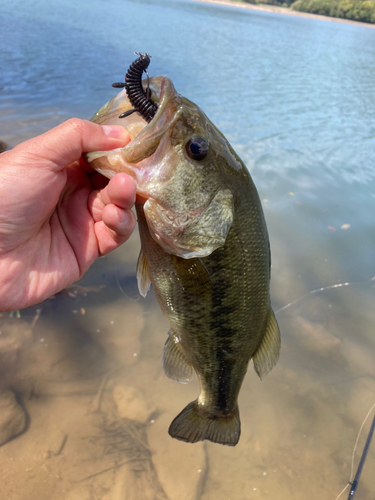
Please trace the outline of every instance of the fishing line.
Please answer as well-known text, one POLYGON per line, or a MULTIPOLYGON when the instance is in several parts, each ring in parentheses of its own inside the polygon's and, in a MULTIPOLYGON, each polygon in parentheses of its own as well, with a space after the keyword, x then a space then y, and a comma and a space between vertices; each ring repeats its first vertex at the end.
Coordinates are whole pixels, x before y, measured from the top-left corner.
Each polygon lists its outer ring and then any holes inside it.
POLYGON ((349 481, 347 484, 335 500, 338 500, 349 486, 350 486, 350 485, 349 481))
MULTIPOLYGON (((132 60, 134 56, 135 52, 135 51, 125 44, 121 43, 121 52, 124 52, 125 54, 125 58, 121 56, 122 57, 117 59, 120 69, 124 63, 124 59, 128 59, 132 60)), ((129 63, 126 63, 124 67, 127 68, 129 65, 129 63)), ((124 71, 121 71, 122 74, 125 74, 124 71)), ((117 74, 117 69, 116 72, 117 74)))
POLYGON ((118 272, 116 272, 115 275, 117 284, 119 288, 119 289, 127 299, 133 302, 136 302, 140 300, 140 295, 138 295, 134 298, 132 298, 126 294, 126 293, 121 286, 119 280, 118 276, 118 272))
MULTIPOLYGON (((134 58, 134 55, 141 51, 132 50, 128 45, 122 43, 121 45, 124 53, 125 53, 125 59, 130 59, 130 63, 126 63, 124 67, 127 68, 128 68, 134 58)), ((121 62, 119 59, 119 64, 122 65, 124 64, 123 57, 121 57, 121 62)), ((121 71, 122 74, 124 74, 127 72, 121 71)))
POLYGON ((121 41, 121 51, 124 56, 115 59, 117 60, 116 67, 118 66, 120 69, 120 71, 114 68, 109 70, 112 74, 113 81, 117 81, 119 73, 123 75, 127 74, 126 73, 126 68, 128 68, 134 58, 134 53, 135 55, 136 51, 131 49, 128 45, 124 44, 121 41), (128 60, 131 62, 126 62, 128 60))
POLYGON ((350 489, 348 500, 353 498, 357 488, 359 480, 367 453, 372 437, 375 427, 375 414, 374 416, 362 455, 360 462, 357 469, 356 476, 353 482, 354 464, 355 454, 358 444, 361 433, 364 426, 368 418, 374 409, 375 407, 375 402, 370 409, 362 423, 356 439, 352 455, 351 464, 351 468, 350 479, 348 483, 335 500, 339 499, 349 486, 351 486, 351 491, 350 489))
POLYGON ((198 260, 201 264, 205 270, 208 276, 210 282, 212 283, 212 279, 210 274, 207 268, 201 258, 198 257, 198 260))
MULTIPOLYGON (((359 480, 364 464, 375 428, 375 414, 367 438, 366 443, 360 460, 354 480, 353 479, 355 454, 361 433, 368 418, 375 407, 375 402, 363 421, 357 436, 352 455, 350 479, 348 483, 336 498, 335 500, 339 500, 348 487, 351 487, 349 494, 348 500, 353 499, 358 485, 359 480)), ((297 303, 303 299, 311 295, 328 290, 355 285, 364 285, 375 281, 375 275, 374 277, 363 282, 348 282, 331 285, 313 290, 303 295, 287 304, 274 313, 277 314, 297 303)))
POLYGON ((123 52, 127 55, 131 56, 133 59, 133 57, 136 52, 136 50, 132 50, 129 46, 121 42, 121 48, 122 52, 123 52))
POLYGON ((274 313, 277 314, 295 304, 310 295, 325 291, 331 289, 341 288, 342 287, 354 285, 364 285, 369 283, 373 281, 375 281, 375 276, 369 280, 362 282, 351 282, 339 283, 332 285, 324 287, 319 288, 311 291, 292 301, 281 308, 274 313))

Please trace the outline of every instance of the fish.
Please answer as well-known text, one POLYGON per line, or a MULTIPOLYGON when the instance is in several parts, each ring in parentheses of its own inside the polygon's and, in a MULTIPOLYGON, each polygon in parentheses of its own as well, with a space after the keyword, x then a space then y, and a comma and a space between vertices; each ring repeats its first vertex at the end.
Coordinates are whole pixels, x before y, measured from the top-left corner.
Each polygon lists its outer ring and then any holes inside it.
POLYGON ((270 302, 270 248, 267 227, 258 193, 247 168, 226 139, 198 106, 177 92, 171 80, 165 76, 154 76, 143 82, 152 101, 158 105, 154 116, 148 124, 139 113, 131 113, 132 106, 124 89, 100 109, 91 120, 99 124, 120 124, 128 130, 132 140, 124 148, 87 153, 87 159, 93 168, 109 178, 122 171, 134 177, 137 188, 136 208, 141 244, 137 267, 137 277, 140 294, 145 297, 152 284, 157 300, 170 328, 163 352, 163 369, 168 378, 187 384, 196 373, 200 386, 200 393, 197 399, 186 406, 171 423, 168 433, 174 438, 190 443, 206 440, 234 447, 239 441, 241 430, 238 397, 251 358, 256 372, 261 379, 273 368, 279 357, 281 336, 270 302))

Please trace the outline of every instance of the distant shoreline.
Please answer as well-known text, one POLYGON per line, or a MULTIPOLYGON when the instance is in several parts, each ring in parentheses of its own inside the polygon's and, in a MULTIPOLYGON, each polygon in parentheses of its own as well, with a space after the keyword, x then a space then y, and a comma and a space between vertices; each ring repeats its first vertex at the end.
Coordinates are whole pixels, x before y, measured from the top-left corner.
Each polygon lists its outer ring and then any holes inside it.
POLYGON ((259 5, 250 4, 243 2, 238 2, 230 0, 192 0, 195 1, 205 3, 211 3, 221 5, 232 6, 252 10, 295 16, 328 21, 333 22, 352 24, 371 28, 375 28, 375 24, 368 23, 340 18, 321 15, 297 11, 295 11, 289 8, 263 4, 259 5))

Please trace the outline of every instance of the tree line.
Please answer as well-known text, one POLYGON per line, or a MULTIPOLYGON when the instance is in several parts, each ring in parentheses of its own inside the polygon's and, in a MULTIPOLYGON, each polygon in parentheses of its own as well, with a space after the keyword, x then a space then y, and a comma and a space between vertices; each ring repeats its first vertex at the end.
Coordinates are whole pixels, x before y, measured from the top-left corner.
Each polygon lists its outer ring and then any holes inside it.
POLYGON ((322 15, 358 21, 370 23, 375 23, 375 0, 291 0, 244 0, 246 3, 275 5, 290 8, 297 11, 322 15))
POLYGON ((375 23, 375 0, 297 0, 289 6, 291 9, 303 12, 306 12, 323 15, 370 23, 375 23))

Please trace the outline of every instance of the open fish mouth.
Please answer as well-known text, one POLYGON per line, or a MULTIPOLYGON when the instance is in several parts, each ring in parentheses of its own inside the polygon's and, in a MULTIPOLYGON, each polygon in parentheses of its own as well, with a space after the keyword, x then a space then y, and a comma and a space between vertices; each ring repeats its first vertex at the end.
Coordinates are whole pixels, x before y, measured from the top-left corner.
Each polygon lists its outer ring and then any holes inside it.
MULTIPOLYGON (((148 124, 134 109, 124 90, 99 110, 91 121, 101 124, 121 124, 128 130, 132 140, 125 147, 109 151, 100 151, 88 153, 86 157, 95 170, 111 179, 116 173, 126 173, 134 178, 137 190, 137 201, 142 205, 151 236, 165 252, 187 259, 209 256, 216 248, 223 246, 233 220, 234 203, 232 191, 218 181, 207 182, 204 163, 189 156, 186 146, 195 137, 202 141, 199 135, 207 134, 206 144, 208 145, 210 135, 207 131, 207 118, 195 105, 177 93, 170 79, 164 76, 157 76, 149 80, 151 99, 158 105, 155 115, 148 124)), ((212 159, 208 171, 215 167, 212 159)))
POLYGON ((177 93, 170 79, 164 76, 150 78, 151 99, 159 105, 153 120, 149 123, 136 113, 121 119, 119 115, 131 109, 131 105, 124 90, 122 91, 98 111, 90 121, 100 124, 122 125, 128 131, 132 140, 127 146, 110 151, 99 151, 87 153, 86 158, 93 168, 106 177, 111 178, 117 173, 126 173, 134 178, 136 182, 138 195, 148 198, 145 186, 149 182, 152 171, 157 162, 156 157, 149 161, 161 144, 163 138, 172 127, 178 116, 178 110, 177 93))

